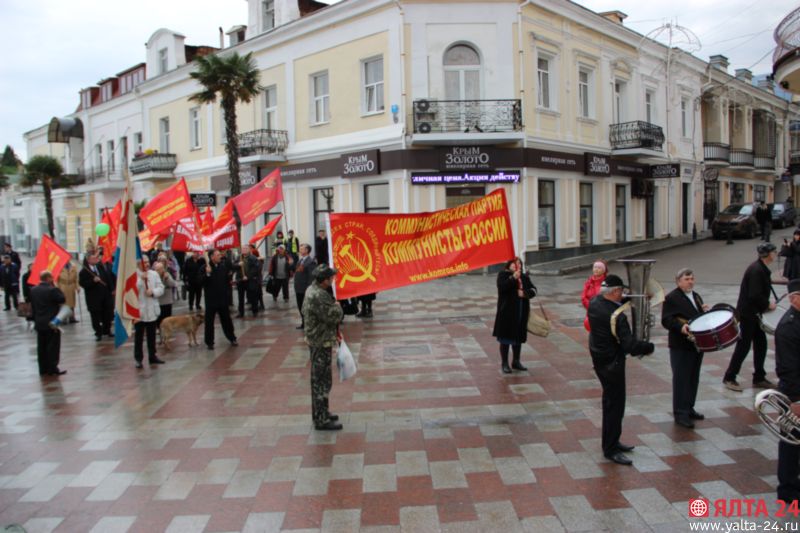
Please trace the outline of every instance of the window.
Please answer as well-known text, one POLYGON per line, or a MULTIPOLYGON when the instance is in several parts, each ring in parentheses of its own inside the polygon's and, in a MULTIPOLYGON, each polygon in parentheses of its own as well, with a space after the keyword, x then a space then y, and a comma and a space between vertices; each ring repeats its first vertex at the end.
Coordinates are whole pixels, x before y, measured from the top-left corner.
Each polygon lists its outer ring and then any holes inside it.
POLYGON ((264 91, 264 100, 265 104, 264 113, 264 129, 273 130, 277 129, 277 88, 274 84, 273 86, 267 87, 264 91))
POLYGON ((333 194, 334 192, 332 187, 324 188, 314 189, 313 194, 314 226, 314 235, 317 234, 319 230, 326 230, 326 215, 333 212, 333 194))
POLYGON ((134 134, 134 143, 135 153, 141 153, 143 150, 143 137, 141 132, 138 132, 134 134))
POLYGON ((547 180, 540 180, 538 184, 538 212, 539 234, 539 248, 549 248, 555 246, 555 182, 547 180))
POLYGON ((688 112, 689 104, 688 99, 684 97, 681 100, 680 114, 681 118, 681 133, 682 137, 686 138, 689 136, 688 127, 688 112))
POLYGON ((159 74, 165 74, 168 70, 168 50, 165 48, 158 50, 159 70, 159 74))
POLYGON ((579 107, 578 112, 579 117, 590 118, 593 116, 594 110, 592 95, 593 81, 593 72, 587 68, 582 67, 579 69, 578 84, 578 103, 579 107))
POLYGON ((113 140, 107 142, 108 157, 107 155, 108 172, 111 173, 115 172, 115 159, 114 152, 115 146, 113 140))
POLYGON ((113 95, 113 88, 111 83, 105 83, 101 88, 101 96, 103 103, 111 99, 113 95))
POLYGON ((730 204, 740 204, 745 202, 744 189, 744 184, 740 183, 730 182, 730 204))
POLYGON ((593 185, 590 183, 580 183, 580 198, 579 215, 580 237, 580 245, 587 245, 592 244, 592 236, 593 230, 592 226, 593 216, 593 185))
POLYGON ((616 223, 616 242, 626 242, 626 185, 616 185, 615 215, 616 223))
POLYGON ((766 186, 762 185, 754 185, 754 202, 766 201, 766 186))
POLYGON ((325 72, 313 75, 311 78, 312 90, 312 124, 321 124, 329 121, 329 86, 328 73, 325 72))
POLYGON ((274 0, 262 0, 262 32, 267 31, 275 27, 275 9, 274 0))
POLYGON ((190 139, 190 149, 199 149, 201 146, 201 132, 200 111, 200 107, 194 107, 189 110, 189 117, 190 123, 189 127, 190 139))
POLYGON ((103 167, 102 145, 98 143, 95 146, 95 171, 101 171, 103 167))
POLYGON ((384 110, 384 92, 383 57, 371 59, 363 62, 364 102, 364 107, 363 111, 366 113, 376 113, 384 110))
POLYGON ((618 124, 625 122, 626 114, 626 94, 627 84, 623 81, 615 80, 614 87, 613 112, 613 122, 618 124))
POLYGON ((159 151, 163 153, 170 153, 170 125, 168 116, 163 118, 159 119, 159 151))
POLYGON ((646 122, 653 124, 656 118, 655 115, 655 93, 651 90, 646 90, 645 95, 645 110, 646 122))
POLYGON ((82 108, 85 109, 91 107, 91 90, 87 90, 82 93, 82 108))
POLYGON ((129 154, 128 147, 128 141, 127 137, 120 137, 120 148, 121 148, 119 156, 120 166, 121 169, 127 169, 128 155, 129 154))
MULTIPOLYGON (((481 96, 481 60, 477 51, 472 47, 462 44, 458 44, 448 49, 444 56, 445 94, 445 100, 478 100, 481 96)), ((465 122, 472 122, 471 117, 464 117, 465 122)))
POLYGON ((539 55, 537 62, 537 80, 538 84, 537 91, 537 105, 542 108, 548 109, 552 109, 551 102, 551 58, 539 55))
POLYGON ((390 213, 389 183, 380 183, 378 184, 368 184, 364 185, 364 210, 368 213, 390 213))

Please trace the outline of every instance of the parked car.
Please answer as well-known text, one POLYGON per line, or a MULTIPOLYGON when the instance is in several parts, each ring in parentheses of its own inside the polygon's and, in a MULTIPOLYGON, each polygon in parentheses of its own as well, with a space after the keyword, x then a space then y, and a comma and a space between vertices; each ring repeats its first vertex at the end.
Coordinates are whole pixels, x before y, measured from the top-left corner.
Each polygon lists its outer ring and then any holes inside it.
POLYGON ((796 217, 796 210, 793 204, 788 202, 777 202, 771 205, 772 223, 773 227, 778 228, 783 228, 789 226, 794 226, 796 217))
POLYGON ((731 204, 716 216, 712 222, 711 226, 712 234, 715 239, 723 238, 727 236, 730 230, 733 236, 743 236, 749 238, 753 238, 758 232, 758 226, 754 214, 755 212, 753 204, 731 204))

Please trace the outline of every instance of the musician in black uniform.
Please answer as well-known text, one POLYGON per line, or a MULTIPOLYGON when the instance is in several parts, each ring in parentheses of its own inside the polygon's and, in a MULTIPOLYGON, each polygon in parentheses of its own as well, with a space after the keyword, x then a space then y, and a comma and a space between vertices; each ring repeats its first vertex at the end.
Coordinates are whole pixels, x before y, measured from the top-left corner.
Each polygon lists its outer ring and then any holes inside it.
POLYGON ((676 288, 665 297, 662 308, 662 324, 668 331, 668 343, 670 354, 670 361, 673 374, 672 384, 673 388, 673 412, 675 423, 687 428, 694 428, 694 420, 703 420, 705 416, 694 409, 703 355, 689 338, 690 333, 688 324, 691 320, 709 309, 700 296, 694 290, 695 279, 692 269, 682 268, 676 275, 676 288))
MULTIPOLYGON (((778 390, 788 396, 791 401, 800 402, 800 279, 789 280, 788 287, 788 299, 791 306, 781 319, 775 331, 775 348, 776 370, 779 382, 778 390)), ((778 481, 777 494, 778 498, 787 502, 794 500, 800 500, 800 446, 793 445, 781 440, 779 444, 778 459, 778 481)), ((800 403, 792 403, 792 410, 794 414, 800 416, 800 403)))
POLYGON ((601 293, 591 300, 588 310, 588 316, 591 329, 589 339, 589 346, 594 369, 603 388, 602 403, 603 414, 602 423, 602 444, 604 456, 617 464, 631 465, 632 461, 623 452, 630 452, 635 447, 622 444, 620 440, 626 397, 625 368, 625 354, 648 355, 654 351, 654 346, 651 342, 639 341, 634 338, 626 316, 620 310, 623 297, 624 284, 619 276, 610 273, 601 286, 601 293))
POLYGON ((722 383, 730 390, 741 392, 743 389, 736 379, 752 343, 753 351, 754 372, 752 383, 756 388, 774 388, 775 384, 767 379, 764 365, 767 349, 766 335, 760 327, 759 314, 776 309, 776 304, 769 301, 772 290, 770 265, 777 256, 777 250, 774 244, 765 242, 758 245, 757 250, 759 258, 748 266, 742 279, 736 308, 740 324, 740 334, 722 383))

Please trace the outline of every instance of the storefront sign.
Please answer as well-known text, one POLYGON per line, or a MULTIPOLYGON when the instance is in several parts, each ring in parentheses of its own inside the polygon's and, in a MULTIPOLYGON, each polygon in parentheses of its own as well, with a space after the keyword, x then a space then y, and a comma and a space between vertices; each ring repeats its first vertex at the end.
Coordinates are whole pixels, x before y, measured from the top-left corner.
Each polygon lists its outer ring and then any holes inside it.
POLYGON ((634 178, 644 178, 649 177, 649 166, 633 162, 611 160, 611 171, 613 175, 634 178))
POLYGON ((527 149, 525 152, 525 163, 528 168, 540 168, 556 170, 575 171, 583 167, 583 156, 581 155, 532 149, 527 149))
POLYGON ((258 178, 257 174, 256 169, 251 166, 241 166, 239 173, 240 183, 240 187, 241 191, 247 190, 253 186, 258 182, 258 178))
POLYGON ((446 148, 441 150, 440 170, 444 171, 461 169, 462 170, 488 170, 496 167, 496 153, 494 149, 480 146, 475 146, 463 147, 455 146, 446 148))
POLYGON ((611 174, 611 158, 607 155, 592 153, 584 153, 584 174, 588 176, 596 176, 609 177, 611 174))
POLYGON ((380 150, 370 150, 346 154, 341 155, 341 177, 354 177, 375 175, 380 174, 380 150))
POLYGON ((216 206, 216 193, 190 193, 190 197, 193 205, 197 207, 211 207, 216 206))
POLYGON ((456 173, 412 173, 411 178, 411 183, 415 185, 444 184, 494 183, 518 183, 520 179, 520 171, 494 171, 482 173, 478 172, 456 173))
POLYGON ((675 178, 680 177, 680 164, 662 164, 660 165, 652 165, 650 168, 650 176, 652 179, 669 178, 675 178))

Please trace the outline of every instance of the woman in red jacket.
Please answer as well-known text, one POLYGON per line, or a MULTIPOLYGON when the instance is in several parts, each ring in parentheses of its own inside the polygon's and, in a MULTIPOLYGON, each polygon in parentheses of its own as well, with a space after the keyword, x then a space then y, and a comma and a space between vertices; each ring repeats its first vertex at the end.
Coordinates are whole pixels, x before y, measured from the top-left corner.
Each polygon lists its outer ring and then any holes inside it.
MULTIPOLYGON (((586 310, 587 309, 591 300, 600 292, 602 282, 606 279, 607 271, 607 263, 603 260, 597 260, 593 265, 592 274, 585 282, 581 297, 582 304, 586 310)), ((587 331, 590 331, 588 316, 584 319, 584 326, 587 331)))

